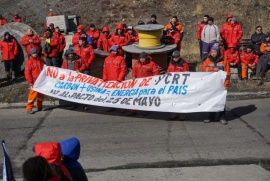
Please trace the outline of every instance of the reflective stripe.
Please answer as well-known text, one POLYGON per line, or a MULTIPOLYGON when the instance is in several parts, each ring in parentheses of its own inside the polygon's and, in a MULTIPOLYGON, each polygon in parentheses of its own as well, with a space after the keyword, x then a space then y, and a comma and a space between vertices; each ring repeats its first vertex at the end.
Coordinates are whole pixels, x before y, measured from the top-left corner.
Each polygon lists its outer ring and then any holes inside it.
POLYGON ((43 101, 43 99, 39 98, 36 99, 39 101, 43 101))
POLYGON ((34 100, 28 100, 28 102, 34 102, 34 100))

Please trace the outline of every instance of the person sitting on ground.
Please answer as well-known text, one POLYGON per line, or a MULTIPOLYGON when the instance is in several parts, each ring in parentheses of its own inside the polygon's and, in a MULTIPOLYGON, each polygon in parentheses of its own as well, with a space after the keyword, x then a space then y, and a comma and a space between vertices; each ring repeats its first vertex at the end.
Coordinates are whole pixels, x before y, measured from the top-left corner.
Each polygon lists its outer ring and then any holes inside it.
POLYGON ((27 29, 26 35, 23 36, 21 42, 22 45, 25 46, 26 52, 29 58, 31 56, 30 52, 31 48, 37 48, 35 49, 39 52, 37 53, 41 53, 41 42, 37 34, 34 34, 32 29, 28 28, 30 29, 27 29))
POLYGON ((0 14, 0 27, 8 23, 7 19, 2 16, 2 14, 0 14))
POLYGON ((61 181, 61 176, 56 173, 54 169, 50 166, 48 162, 44 157, 40 156, 36 156, 28 159, 24 162, 22 166, 22 170, 24 181, 61 181))
POLYGON ((100 36, 100 34, 99 30, 97 30, 94 24, 90 24, 90 28, 86 33, 92 38, 93 42, 93 49, 96 49, 97 45, 97 42, 100 36))
POLYGON ((146 23, 147 24, 160 24, 156 21, 157 17, 155 14, 154 14, 151 15, 151 20, 146 23))
POLYGON ((254 53, 253 49, 253 45, 248 45, 241 53, 240 57, 242 69, 242 80, 245 82, 247 82, 248 73, 248 69, 251 69, 253 73, 254 76, 255 74, 256 65, 257 63, 259 58, 257 54, 254 53))
POLYGON ((13 36, 8 32, 6 32, 4 33, 4 37, 0 42, 0 49, 2 56, 2 60, 4 63, 6 75, 6 78, 8 81, 12 79, 15 80, 16 80, 17 76, 15 70, 16 72, 16 64, 17 56, 19 52, 18 50, 18 46, 17 42, 13 36))
POLYGON ((238 77, 240 81, 241 79, 241 64, 239 56, 239 52, 236 50, 236 46, 234 45, 228 44, 228 48, 224 53, 224 60, 225 58, 228 62, 231 68, 237 68, 238 73, 238 77))
MULTIPOLYGON (((227 91, 230 81, 230 69, 228 61, 224 58, 222 56, 219 52, 219 49, 217 45, 216 45, 211 48, 210 54, 207 59, 206 59, 202 65, 201 70, 202 68, 202 72, 216 72, 222 70, 220 71, 225 71, 227 75, 227 77, 224 83, 224 86, 227 91)), ((204 120, 204 123, 208 123, 214 121, 215 121, 216 114, 218 114, 218 118, 223 125, 226 125, 227 123, 226 118, 225 120, 225 115, 226 111, 224 106, 224 110, 220 112, 210 112, 209 115, 208 119, 204 120)))
POLYGON ((100 37, 98 41, 97 48, 98 49, 105 51, 105 52, 109 52, 109 47, 110 49, 109 42, 110 37, 111 39, 110 30, 108 26, 104 26, 102 29, 102 33, 103 33, 100 37))
POLYGON ((62 160, 63 155, 62 154, 61 147, 60 143, 56 142, 45 142, 41 143, 35 144, 34 149, 35 155, 44 157, 56 172, 57 174, 61 176, 61 181, 72 181, 72 178, 67 168, 63 165, 62 160))
POLYGON ((260 47, 260 52, 264 53, 263 54, 259 59, 258 64, 257 62, 256 73, 256 77, 253 78, 256 79, 260 79, 265 77, 268 68, 268 64, 270 61, 270 32, 269 32, 264 36, 266 37, 264 41, 262 43, 260 47))
MULTIPOLYGON (((160 73, 159 68, 158 66, 146 52, 142 52, 141 54, 140 52, 139 60, 135 60, 137 61, 135 62, 132 70, 132 79, 135 80, 136 78, 140 78, 153 76, 161 74, 160 73)), ((130 112, 130 116, 136 115, 137 113, 137 111, 135 110, 131 110, 130 112)), ((142 113, 145 115, 148 113, 146 112, 142 113)))
POLYGON ((88 181, 87 177, 81 165, 78 161, 78 160, 80 156, 80 142, 77 138, 73 137, 62 141, 60 143, 62 151, 63 157, 63 163, 66 167, 70 173, 72 177, 73 181, 88 181))
POLYGON ((11 22, 22 22, 22 18, 20 17, 18 13, 14 13, 14 17, 12 18, 11 22))
POLYGON ((264 54, 261 52, 260 51, 260 47, 262 43, 265 39, 265 34, 263 32, 262 26, 257 26, 255 30, 255 32, 256 33, 252 34, 251 39, 253 46, 254 52, 258 55, 260 56, 264 54))
POLYGON ((30 52, 30 56, 25 65, 25 70, 24 72, 25 78, 28 83, 30 87, 30 91, 28 97, 27 105, 26 106, 26 110, 27 114, 34 114, 33 108, 35 100, 36 100, 36 106, 38 111, 41 111, 42 109, 42 102, 44 98, 44 95, 40 93, 35 91, 32 89, 34 84, 42 70, 45 64, 45 61, 38 56, 38 52, 36 48, 31 48, 30 52))
MULTIPOLYGON (((173 72, 189 72, 189 66, 187 62, 183 59, 180 56, 180 52, 177 50, 176 50, 172 53, 172 56, 171 60, 167 69, 167 74, 173 72)), ((185 120, 185 114, 181 113, 179 113, 179 117, 178 119, 181 121, 185 120)), ((177 118, 177 114, 178 113, 172 113, 170 119, 173 120, 177 118)))

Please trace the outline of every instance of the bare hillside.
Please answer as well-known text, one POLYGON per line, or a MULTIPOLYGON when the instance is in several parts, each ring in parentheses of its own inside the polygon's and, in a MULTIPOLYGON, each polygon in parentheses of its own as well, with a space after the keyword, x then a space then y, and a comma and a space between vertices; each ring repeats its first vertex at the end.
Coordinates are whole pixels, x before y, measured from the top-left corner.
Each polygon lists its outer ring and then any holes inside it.
POLYGON ((53 9, 54 14, 58 15, 61 14, 73 14, 81 16, 81 21, 87 29, 91 23, 95 23, 99 29, 108 24, 113 30, 117 22, 121 22, 130 25, 136 25, 139 20, 148 21, 150 18, 151 14, 155 13, 158 17, 157 21, 161 24, 167 24, 172 15, 177 15, 179 18, 185 29, 185 36, 183 42, 183 56, 189 59, 198 59, 198 48, 195 34, 197 25, 201 20, 204 13, 214 17, 215 23, 219 26, 223 23, 227 14, 232 13, 240 22, 243 27, 244 33, 244 38, 249 38, 253 32, 256 25, 262 25, 265 32, 270 30, 270 0, 206 0, 202 1, 196 0, 165 0, 161 1, 157 0, 85 0, 78 1, 70 0, 0 0, 1 4, 0 11, 3 15, 10 20, 14 12, 19 12, 23 18, 25 23, 28 24, 41 34, 43 30, 45 18, 49 11, 49 9, 53 9))

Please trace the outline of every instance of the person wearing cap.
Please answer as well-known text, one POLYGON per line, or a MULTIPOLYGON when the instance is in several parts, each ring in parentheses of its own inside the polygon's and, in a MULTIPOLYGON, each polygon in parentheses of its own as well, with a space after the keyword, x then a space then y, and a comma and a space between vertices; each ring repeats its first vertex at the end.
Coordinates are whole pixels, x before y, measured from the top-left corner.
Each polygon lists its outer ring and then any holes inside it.
POLYGON ((228 61, 230 68, 237 68, 238 76, 239 80, 241 80, 241 72, 242 68, 241 67, 240 56, 239 52, 234 44, 228 44, 228 48, 224 53, 224 58, 228 61))
MULTIPOLYGON (((110 47, 109 52, 110 53, 108 57, 106 57, 104 61, 103 68, 102 77, 103 81, 116 81, 120 82, 124 80, 127 72, 127 68, 125 58, 124 60, 123 56, 118 55, 118 47, 115 45, 114 45, 110 47)), ((108 112, 114 111, 117 109, 113 108, 111 108, 106 111, 108 112)), ((122 112, 124 112, 123 110, 122 112)))
POLYGON ((139 40, 138 33, 134 30, 132 26, 128 26, 127 28, 127 32, 126 37, 127 35, 127 41, 130 43, 138 42, 139 40))
POLYGON ((116 45, 118 48, 118 55, 124 56, 122 55, 124 55, 124 51, 122 50, 122 46, 128 45, 128 40, 127 40, 124 32, 124 28, 123 24, 119 23, 120 24, 117 24, 116 28, 116 32, 112 34, 112 35, 109 41, 110 46, 116 45))
POLYGON ((122 56, 118 55, 118 47, 115 45, 114 45, 110 47, 109 52, 110 53, 108 57, 106 57, 104 61, 102 79, 105 81, 116 81, 120 82, 124 80, 127 70, 127 68, 125 60, 122 56))
POLYGON ((151 20, 146 23, 147 24, 160 24, 156 21, 157 17, 155 14, 154 14, 151 15, 151 20))
POLYGON ((219 29, 214 23, 214 19, 211 17, 209 17, 208 20, 208 24, 204 26, 204 27, 201 33, 202 49, 202 63, 204 62, 208 55, 212 47, 218 42, 220 38, 219 29))
MULTIPOLYGON (((224 58, 222 56, 219 52, 219 49, 217 43, 216 45, 212 47, 210 53, 207 58, 203 63, 201 68, 202 72, 210 72, 225 71, 227 76, 224 83, 224 87, 227 91, 230 81, 230 69, 228 61, 224 58)), ((215 117, 217 113, 218 114, 218 118, 223 125, 226 125, 227 123, 225 116, 226 111, 224 106, 224 110, 218 113, 219 112, 210 112, 209 115, 208 119, 204 120, 205 123, 208 123, 212 121, 215 121, 215 117)))
POLYGON ((226 17, 226 21, 222 24, 220 31, 220 35, 223 40, 224 48, 226 51, 228 48, 228 47, 225 40, 225 35, 224 35, 231 23, 230 22, 231 18, 233 18, 233 15, 232 14, 228 14, 226 17))
POLYGON ((16 64, 17 56, 19 52, 18 50, 18 46, 17 42, 13 36, 8 32, 6 32, 4 33, 4 37, 0 42, 0 49, 2 57, 2 60, 4 63, 6 75, 7 80, 13 79, 14 81, 16 78, 16 71, 15 73, 16 68, 16 64))
POLYGON ((90 24, 90 28, 86 33, 92 38, 93 42, 93 47, 95 50, 97 46, 97 42, 100 36, 100 34, 99 30, 97 30, 94 24, 90 24))
POLYGON ((204 15, 203 20, 204 21, 202 21, 198 24, 196 34, 197 34, 197 38, 199 42, 200 53, 200 57, 202 60, 202 47, 201 34, 204 27, 204 26, 208 24, 208 21, 209 15, 204 15))
POLYGON ((265 77, 267 71, 268 65, 268 64, 270 61, 270 32, 269 32, 265 34, 265 39, 262 43, 260 47, 260 52, 264 53, 263 54, 259 59, 258 64, 257 62, 256 73, 256 77, 255 75, 254 79, 260 79, 265 77))
MULTIPOLYGON (((182 58, 181 59, 180 52, 177 50, 175 50, 172 54, 172 56, 169 64, 167 69, 167 73, 176 72, 189 72, 189 66, 187 62, 182 58)), ((179 113, 178 118, 181 121, 185 119, 185 114, 181 113, 179 113)), ((177 113, 172 113, 170 119, 173 120, 177 118, 177 113)))
MULTIPOLYGON (((68 48, 70 49, 67 49, 64 55, 64 59, 61 68, 66 69, 67 69, 82 73, 86 70, 86 65, 84 61, 76 54, 73 48, 68 48)), ((68 105, 69 103, 71 107, 68 109, 72 110, 77 109, 77 103, 70 102, 68 101, 63 101, 62 99, 63 102, 67 102, 68 105)), ((86 106, 83 108, 86 110, 89 108, 86 106)))
POLYGON ((243 35, 242 28, 238 22, 237 22, 235 17, 231 18, 230 19, 230 24, 225 27, 227 28, 223 31, 222 35, 222 39, 223 38, 227 46, 232 45, 234 45, 239 51, 240 39, 241 39, 243 35))
POLYGON ((263 31, 262 26, 256 26, 254 34, 252 34, 251 39, 253 45, 254 53, 255 53, 260 56, 264 54, 261 52, 260 51, 260 47, 262 43, 265 39, 265 33, 263 33, 263 31))
POLYGON ((110 37, 111 39, 110 30, 108 26, 104 26, 102 29, 102 34, 99 39, 97 45, 97 49, 104 50, 102 51, 109 52, 109 47, 110 49, 109 42, 110 37))
POLYGON ((47 26, 42 38, 44 41, 46 38, 46 30, 48 29, 52 32, 50 33, 54 33, 55 30, 54 25, 53 23, 50 23, 49 26, 47 26))
POLYGON ((41 42, 37 34, 34 34, 32 29, 28 28, 26 34, 22 37, 21 44, 25 47, 26 51, 26 52, 28 55, 29 58, 31 54, 30 53, 31 48, 37 48, 35 49, 39 52, 37 53, 41 53, 41 42))
POLYGON ((167 33, 166 38, 170 44, 175 44, 177 45, 176 50, 178 50, 180 53, 181 49, 181 35, 178 31, 177 32, 175 27, 171 27, 173 28, 168 29, 168 35, 167 33))
POLYGON ((84 72, 82 73, 89 75, 91 75, 91 66, 95 58, 95 56, 93 48, 87 42, 85 37, 80 37, 79 42, 79 44, 74 46, 75 50, 75 53, 79 56, 80 56, 82 60, 83 60, 86 65, 86 68, 84 72))
POLYGON ((251 69, 255 74, 256 65, 259 59, 258 55, 254 53, 253 49, 253 45, 248 45, 241 53, 240 57, 242 70, 242 80, 245 82, 247 82, 248 69, 251 69))
MULTIPOLYGON (((142 52, 141 54, 140 52, 139 59, 137 60, 135 60, 135 62, 133 66, 132 73, 132 79, 135 80, 136 78, 140 78, 153 76, 158 75, 160 74, 159 67, 152 59, 153 58, 146 53, 147 52, 142 52)), ((137 111, 135 110, 131 110, 129 115, 132 116, 137 114, 137 111)), ((148 112, 143 113, 146 115, 147 113, 148 112)))
POLYGON ((41 58, 38 56, 38 52, 36 48, 31 48, 30 51, 30 56, 25 65, 25 69, 24 72, 25 78, 28 83, 30 87, 30 91, 28 97, 27 105, 26 106, 26 110, 27 114, 34 114, 34 110, 33 112, 32 108, 33 110, 35 99, 36 101, 37 112, 42 110, 42 102, 44 98, 44 95, 40 93, 35 91, 32 89, 34 84, 42 70, 45 64, 45 61, 41 58))
POLYGON ((50 17, 55 15, 53 13, 52 10, 52 9, 50 9, 49 12, 48 16, 50 17))
POLYGON ((79 44, 79 40, 81 36, 81 35, 84 31, 84 26, 82 25, 78 25, 77 28, 77 32, 73 34, 75 35, 72 37, 72 43, 74 47, 76 47, 74 46, 79 44))
POLYGON ((14 13, 14 16, 11 20, 11 22, 22 22, 22 18, 20 17, 18 13, 14 13))
POLYGON ((0 27, 8 23, 7 19, 2 16, 2 14, 0 14, 0 27))
POLYGON ((56 30, 52 33, 57 37, 58 41, 58 58, 59 64, 61 67, 63 60, 63 53, 66 46, 66 40, 64 35, 60 32, 60 28, 58 26, 54 29, 56 30))
POLYGON ((42 47, 44 52, 44 56, 46 61, 46 64, 49 66, 61 67, 61 62, 58 61, 59 43, 59 41, 57 37, 52 33, 51 29, 47 29, 45 32, 46 37, 43 39, 42 43, 42 47))

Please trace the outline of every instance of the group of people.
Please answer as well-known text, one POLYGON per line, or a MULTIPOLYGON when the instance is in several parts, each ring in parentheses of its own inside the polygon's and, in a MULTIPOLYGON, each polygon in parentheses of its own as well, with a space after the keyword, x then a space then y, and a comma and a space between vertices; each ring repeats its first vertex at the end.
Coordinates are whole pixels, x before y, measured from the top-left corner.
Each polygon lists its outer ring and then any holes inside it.
POLYGON ((23 177, 25 181, 43 181, 41 180, 48 181, 88 181, 87 177, 81 165, 78 161, 80 154, 80 142, 77 138, 73 137, 67 139, 60 142, 47 142, 39 143, 35 144, 33 149, 35 156, 28 159, 22 164, 23 177))
MULTIPOLYGON (((22 18, 20 17, 18 13, 14 13, 14 15, 10 21, 11 22, 22 22, 22 18)), ((2 26, 8 23, 8 20, 1 15, 3 14, 0 14, 0 26, 2 26)))
POLYGON ((220 30, 214 23, 214 18, 207 15, 203 16, 203 21, 198 25, 197 32, 197 38, 199 42, 202 65, 206 59, 209 55, 210 49, 218 43, 220 50, 220 54, 228 61, 230 68, 236 68, 238 71, 238 75, 239 79, 245 82, 249 81, 248 80, 248 69, 252 69, 251 70, 253 74, 253 79, 260 79, 264 77, 266 73, 270 59, 269 52, 270 48, 269 43, 270 33, 264 34, 261 26, 257 26, 254 33, 251 37, 251 44, 246 47, 240 52, 240 40, 243 35, 242 28, 240 24, 237 20, 232 14, 228 14, 226 18, 226 22, 222 25, 220 30))
MULTIPOLYGON (((138 59, 132 67, 131 59, 131 55, 123 51, 122 47, 129 44, 139 41, 138 32, 134 30, 132 26, 128 26, 120 23, 116 25, 115 31, 112 35, 108 26, 103 26, 101 34, 93 23, 87 32, 83 25, 78 25, 75 33, 72 39, 72 45, 64 52, 66 45, 65 37, 61 33, 59 27, 55 27, 53 23, 49 23, 42 37, 42 41, 31 29, 27 30, 26 35, 22 37, 21 43, 25 48, 29 58, 25 66, 25 77, 30 86, 30 91, 26 108, 27 114, 33 114, 34 101, 37 100, 36 106, 38 111, 42 110, 42 101, 45 96, 31 89, 44 65, 59 67, 72 70, 89 75, 91 75, 91 65, 95 59, 94 49, 99 49, 109 53, 109 55, 104 62, 102 78, 105 81, 124 81, 128 68, 132 68, 132 79, 157 75, 159 75, 160 71, 159 67, 151 57, 144 52, 141 53, 138 59), (43 51, 45 62, 40 56, 43 51)), ((199 41, 202 63, 202 71, 209 72, 224 70, 227 74, 227 78, 224 85, 228 89, 230 76, 230 68, 238 68, 239 72, 239 78, 246 82, 248 69, 252 69, 256 74, 255 78, 259 78, 265 76, 270 54, 270 33, 263 34, 261 25, 256 27, 256 31, 251 38, 253 44, 249 45, 239 54, 240 39, 243 35, 241 26, 234 16, 230 14, 226 17, 226 21, 222 26, 220 30, 214 23, 214 18, 205 15, 202 22, 198 26, 197 33, 197 37, 199 41), (222 38, 224 47, 218 44, 222 38)), ((184 34, 184 30, 177 17, 173 16, 170 21, 164 28, 164 34, 162 37, 166 43, 177 44, 176 50, 171 55, 166 72, 182 72, 189 71, 189 67, 186 61, 180 57, 181 43, 184 34)), ((13 63, 18 53, 18 47, 17 43, 7 31, 0 43, 0 48, 4 62, 7 75, 7 79, 11 79, 13 63)), ((154 13, 146 24, 158 24, 157 17, 154 13)), ((185 114, 172 114, 171 119, 185 120, 185 114)), ((223 116, 225 112, 221 114, 220 119, 223 124, 228 124, 223 116)), ((210 116, 205 122, 213 121, 213 116, 210 116)), ((129 114, 133 115, 137 113, 135 110, 131 110, 129 114)), ((142 25, 146 23, 140 20, 137 25, 142 25)), ((50 11, 49 16, 54 16, 50 11)), ((72 108, 77 108, 73 103, 72 108)))

